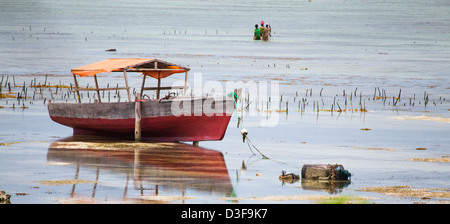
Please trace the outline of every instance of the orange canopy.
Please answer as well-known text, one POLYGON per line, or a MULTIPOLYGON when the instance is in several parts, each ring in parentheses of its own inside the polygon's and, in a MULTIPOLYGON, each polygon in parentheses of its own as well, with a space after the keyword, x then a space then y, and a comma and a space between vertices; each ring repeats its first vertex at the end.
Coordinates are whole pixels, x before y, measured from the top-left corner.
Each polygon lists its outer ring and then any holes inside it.
POLYGON ((145 75, 150 76, 154 78, 158 78, 158 73, 160 78, 164 78, 173 74, 188 71, 189 69, 184 67, 175 65, 161 60, 156 59, 142 58, 117 58, 115 59, 109 59, 91 64, 72 69, 71 72, 82 77, 87 76, 93 76, 100 73, 106 72, 108 73, 118 71, 125 71, 127 70, 132 71, 141 72, 145 75), (140 69, 144 71, 140 71, 140 69))
POLYGON ((168 66, 168 68, 172 69, 176 69, 181 71, 146 71, 142 73, 145 75, 150 76, 154 78, 158 79, 158 74, 160 78, 165 78, 175 73, 180 73, 185 71, 179 70, 183 68, 181 68, 177 66, 168 66))

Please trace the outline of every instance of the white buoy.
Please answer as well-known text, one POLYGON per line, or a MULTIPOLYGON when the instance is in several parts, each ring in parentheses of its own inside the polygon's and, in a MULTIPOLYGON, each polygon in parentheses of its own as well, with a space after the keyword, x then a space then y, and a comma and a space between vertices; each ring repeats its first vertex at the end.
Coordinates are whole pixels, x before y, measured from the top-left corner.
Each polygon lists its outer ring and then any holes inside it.
POLYGON ((245 142, 246 134, 247 136, 248 132, 246 129, 241 129, 241 133, 243 137, 243 142, 245 142))

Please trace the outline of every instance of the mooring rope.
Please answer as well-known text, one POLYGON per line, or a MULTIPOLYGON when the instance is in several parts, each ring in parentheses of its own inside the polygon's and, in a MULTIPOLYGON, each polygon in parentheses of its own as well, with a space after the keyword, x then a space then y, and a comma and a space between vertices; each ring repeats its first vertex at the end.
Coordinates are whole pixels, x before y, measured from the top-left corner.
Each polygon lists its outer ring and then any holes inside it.
MULTIPOLYGON (((237 108, 237 101, 239 98, 235 92, 233 91, 229 93, 228 96, 232 96, 234 100, 235 110, 236 108, 236 113, 238 117, 238 126, 237 124, 238 128, 240 125, 241 117, 238 115, 237 110, 238 106, 237 108)), ((241 128, 242 130, 242 126, 241 124, 241 128)))
POLYGON ((257 149, 255 145, 253 145, 253 142, 252 144, 250 140, 245 134, 245 138, 247 141, 247 145, 248 145, 251 152, 256 155, 252 150, 250 146, 251 145, 263 158, 264 159, 270 159, 270 158, 266 156, 257 149))
MULTIPOLYGON (((243 137, 243 141, 245 144, 245 140, 247 140, 247 144, 251 152, 255 155, 257 154, 253 152, 252 147, 264 158, 262 159, 270 159, 270 158, 266 156, 257 149, 257 148, 251 141, 248 137, 248 132, 247 130, 243 128, 242 124, 240 123, 241 119, 239 115, 238 116, 238 129, 240 126, 241 130, 241 133, 243 137)), ((234 91, 227 95, 233 97, 236 111, 236 114, 238 114, 237 111, 237 101, 239 98, 235 92, 234 91)))

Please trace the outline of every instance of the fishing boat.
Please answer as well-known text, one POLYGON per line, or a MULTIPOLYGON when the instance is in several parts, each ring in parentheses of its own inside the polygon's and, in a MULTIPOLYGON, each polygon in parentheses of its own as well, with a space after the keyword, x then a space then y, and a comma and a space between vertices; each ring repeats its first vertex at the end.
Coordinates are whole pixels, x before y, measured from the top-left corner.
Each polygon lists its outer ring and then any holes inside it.
POLYGON ((116 58, 102 61, 72 69, 71 70, 74 80, 77 103, 65 103, 55 102, 47 104, 50 118, 57 123, 73 128, 73 135, 97 135, 117 137, 134 137, 137 141, 142 138, 151 140, 177 142, 182 141, 193 141, 196 145, 199 141, 222 140, 235 107, 235 101, 240 94, 240 90, 236 90, 231 94, 221 97, 190 96, 186 95, 189 68, 158 59, 146 58, 116 58), (125 86, 112 88, 100 88, 96 74, 118 72, 122 72, 125 86), (121 102, 102 102, 100 91, 126 90, 129 101, 121 102), (133 72, 142 74, 142 83, 140 92, 136 92, 133 102, 130 92, 127 73, 133 72), (184 86, 161 87, 161 79, 177 73, 184 73, 184 86), (79 86, 76 79, 81 77, 94 77, 95 88, 84 88, 79 86), (98 98, 93 102, 82 102, 79 91, 95 91, 98 98), (174 89, 180 90, 184 93, 177 96, 171 94, 160 98, 161 90, 172 90, 174 89), (157 87, 145 87, 147 77, 157 78, 157 87), (156 90, 156 99, 143 98, 144 91, 156 90))

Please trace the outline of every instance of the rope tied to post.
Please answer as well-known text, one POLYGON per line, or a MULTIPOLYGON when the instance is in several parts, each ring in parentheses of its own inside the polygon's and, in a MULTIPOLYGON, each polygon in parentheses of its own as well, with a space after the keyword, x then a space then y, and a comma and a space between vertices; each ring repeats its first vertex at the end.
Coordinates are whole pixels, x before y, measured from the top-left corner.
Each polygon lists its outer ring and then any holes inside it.
MULTIPOLYGON (((237 111, 237 102, 239 98, 236 93, 236 92, 233 91, 231 92, 227 95, 233 97, 234 101, 235 108, 237 111)), ((238 123, 237 127, 239 128, 241 119, 241 118, 238 114, 238 123)), ((239 113, 235 113, 237 114, 239 113)), ((242 129, 242 126, 241 127, 242 129)))
MULTIPOLYGON (((241 133, 243 141, 244 144, 246 139, 247 140, 247 144, 251 152, 255 155, 257 154, 253 152, 252 147, 264 158, 262 159, 271 159, 262 153, 261 153, 251 141, 248 137, 248 131, 242 127, 242 124, 240 124, 241 119, 239 115, 238 116, 238 128, 241 127, 241 133)), ((232 96, 234 100, 235 108, 237 111, 237 101, 239 98, 235 92, 233 91, 229 93, 228 96, 232 96)))

